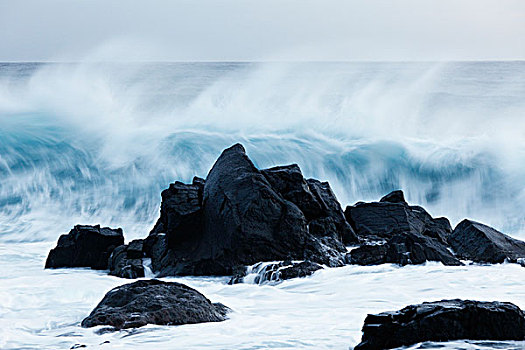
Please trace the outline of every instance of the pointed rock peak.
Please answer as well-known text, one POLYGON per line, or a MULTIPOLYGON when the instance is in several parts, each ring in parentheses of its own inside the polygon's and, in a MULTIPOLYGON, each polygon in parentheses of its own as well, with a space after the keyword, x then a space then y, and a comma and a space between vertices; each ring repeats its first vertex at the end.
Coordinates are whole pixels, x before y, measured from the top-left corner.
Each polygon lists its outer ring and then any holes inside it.
POLYGON ((407 202, 405 201, 404 194, 402 190, 395 190, 380 199, 380 202, 398 203, 402 203, 406 204, 407 202))
POLYGON ((222 152, 223 154, 230 153, 241 153, 245 154, 246 152, 246 151, 243 145, 239 143, 237 143, 232 146, 226 149, 222 152))

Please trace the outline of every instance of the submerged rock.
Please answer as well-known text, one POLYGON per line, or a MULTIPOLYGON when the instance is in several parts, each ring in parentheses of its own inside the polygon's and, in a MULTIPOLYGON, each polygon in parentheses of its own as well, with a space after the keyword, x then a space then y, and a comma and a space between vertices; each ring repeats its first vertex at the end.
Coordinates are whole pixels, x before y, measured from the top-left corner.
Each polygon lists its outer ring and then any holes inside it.
POLYGON ((256 284, 263 284, 267 282, 278 282, 294 278, 311 276, 317 270, 324 269, 321 265, 308 261, 296 262, 284 261, 286 262, 272 263, 258 263, 248 269, 244 268, 232 277, 229 282, 230 285, 240 283, 246 282, 247 275, 252 274, 256 275, 249 282, 256 284))
POLYGON ((364 265, 374 265, 386 263, 391 263, 403 265, 412 264, 422 264, 428 261, 435 261, 443 263, 445 265, 458 266, 463 264, 448 250, 448 248, 436 240, 420 234, 409 232, 404 234, 397 234, 384 244, 364 245, 353 250, 349 253, 347 259, 351 264, 364 265))
POLYGON ((237 144, 223 151, 205 180, 191 185, 176 183, 163 193, 163 203, 161 207, 161 217, 151 234, 145 241, 145 251, 152 259, 152 267, 160 272, 160 276, 171 275, 231 275, 236 266, 253 264, 261 261, 284 260, 309 260, 331 266, 341 266, 344 262, 345 249, 340 239, 343 231, 337 231, 343 226, 344 217, 341 210, 339 218, 333 212, 337 209, 327 185, 316 185, 316 191, 310 191, 311 187, 302 177, 299 169, 293 166, 259 171, 247 156, 242 145, 237 144), (300 207, 307 212, 308 217, 318 216, 332 220, 330 225, 336 229, 326 230, 318 229, 315 236, 309 232, 307 219, 300 207), (320 204, 318 196, 324 198, 324 207, 320 204))
POLYGON ((362 342, 356 346, 354 350, 376 350, 396 348, 426 341, 446 341, 463 339, 478 340, 525 340, 525 315, 515 304, 500 302, 485 302, 455 299, 453 300, 445 300, 408 306, 398 311, 386 312, 367 316, 364 323, 362 342))
POLYGON ((46 261, 45 268, 80 267, 88 267, 95 269, 103 270, 108 268, 108 259, 114 248, 125 243, 122 229, 112 229, 107 227, 101 228, 100 225, 90 226, 76 225, 68 234, 60 236, 56 247, 50 251, 46 261))
POLYGON ((457 225, 453 232, 448 239, 449 244, 457 255, 464 259, 472 260, 476 262, 497 263, 501 263, 507 260, 511 262, 516 262, 521 258, 525 258, 525 242, 510 237, 486 225, 466 219, 457 225))
POLYGON ((306 277, 311 275, 317 271, 324 268, 318 264, 308 261, 303 261, 305 262, 296 263, 291 266, 288 266, 280 270, 279 271, 279 278, 282 280, 293 279, 291 278, 306 277))
POLYGON ((82 327, 92 327, 100 325, 108 325, 118 329, 141 327, 147 324, 168 325, 178 325, 208 322, 217 322, 225 320, 229 309, 221 303, 212 303, 202 294, 186 285, 174 282, 165 282, 157 280, 141 280, 133 283, 117 287, 108 292, 87 318, 82 321, 82 327))
POLYGON ((109 259, 109 265, 110 275, 125 278, 132 279, 145 276, 144 266, 142 260, 144 256, 143 247, 143 240, 135 240, 126 245, 122 245, 114 249, 109 259))
POLYGON ((386 263, 395 263, 403 265, 410 264, 419 264, 429 261, 437 261, 447 265, 461 265, 460 261, 448 250, 447 239, 452 230, 447 218, 433 218, 422 208, 418 206, 411 206, 405 201, 403 191, 397 190, 383 197, 380 202, 362 203, 347 207, 344 215, 354 228, 359 237, 376 244, 362 246, 353 250, 348 254, 347 259, 351 264, 372 265, 386 263))

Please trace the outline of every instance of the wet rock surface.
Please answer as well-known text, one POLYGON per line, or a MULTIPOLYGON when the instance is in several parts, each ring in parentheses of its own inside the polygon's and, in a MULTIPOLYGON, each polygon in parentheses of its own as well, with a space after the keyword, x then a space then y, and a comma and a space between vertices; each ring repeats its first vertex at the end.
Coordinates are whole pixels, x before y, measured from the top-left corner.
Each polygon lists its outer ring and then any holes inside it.
MULTIPOLYGON (((247 266, 266 261, 308 261, 312 264, 336 267, 346 264, 371 265, 390 263, 405 265, 436 261, 448 265, 461 265, 459 258, 491 263, 507 261, 525 263, 525 243, 507 236, 485 225, 466 219, 453 231, 447 218, 433 218, 424 208, 407 204, 403 191, 397 190, 384 196, 377 202, 366 203, 360 202, 343 210, 329 184, 313 179, 305 179, 297 164, 279 166, 261 170, 257 169, 247 155, 243 146, 236 144, 222 152, 205 179, 195 177, 190 185, 176 181, 163 191, 159 218, 147 238, 124 245, 122 231, 96 226, 77 226, 67 235, 61 236, 56 248, 51 251, 45 267, 89 267, 99 269, 109 268, 112 275, 127 278, 144 277, 143 258, 150 258, 153 271, 160 277, 182 275, 237 275, 238 266, 247 266), (346 245, 359 245, 348 253, 346 245)), ((294 267, 284 271, 282 265, 275 265, 280 275, 302 273, 294 267)))
POLYGON ((516 262, 520 259, 525 258, 525 242, 510 237, 486 225, 470 220, 466 219, 457 225, 453 232, 448 239, 450 245, 456 254, 462 258, 477 262, 492 263, 501 263, 507 260, 511 262, 516 262))
POLYGON ((122 245, 114 249, 109 259, 109 266, 110 274, 118 277, 132 279, 145 276, 145 270, 143 264, 144 253, 143 250, 143 240, 135 240, 126 245, 122 245))
POLYGON ((382 240, 391 238, 395 235, 410 232, 421 234, 434 238, 445 244, 448 236, 453 231, 447 218, 434 218, 423 208, 419 206, 410 206, 404 199, 403 191, 397 190, 385 196, 378 202, 365 203, 361 202, 357 203, 353 206, 348 206, 345 211, 345 216, 347 220, 352 226, 359 238, 367 240, 382 240))
POLYGON ((106 227, 82 225, 77 225, 67 234, 60 236, 56 247, 50 251, 46 261, 45 268, 80 267, 89 267, 93 269, 103 270, 108 268, 108 259, 113 250, 117 247, 124 244, 124 238, 122 229, 113 229, 106 227))
POLYGON ((354 350, 374 350, 389 349, 414 344, 425 341, 445 341, 462 339, 479 340, 525 340, 525 314, 515 304, 502 302, 487 302, 453 299, 408 306, 398 311, 386 312, 378 314, 370 314, 366 317, 363 328, 363 335, 361 343, 356 346, 354 350))
POLYGON ((202 204, 202 196, 204 185, 204 180, 200 178, 194 177, 192 184, 185 184, 178 181, 170 185, 168 189, 162 191, 161 211, 160 216, 156 224, 151 233, 166 233, 168 236, 168 245, 175 248, 179 243, 192 238, 196 236, 201 235, 203 227, 202 204))
POLYGON ((247 282, 246 278, 248 274, 256 274, 252 281, 247 281, 256 284, 263 284, 269 282, 278 282, 294 278, 305 277, 312 275, 315 272, 324 268, 320 265, 309 261, 297 262, 284 261, 286 262, 272 263, 259 263, 248 269, 244 268, 236 273, 230 280, 228 284, 234 284, 247 282))
POLYGON ((411 206, 405 201, 403 191, 397 190, 383 197, 379 202, 361 203, 346 208, 345 215, 359 236, 364 240, 376 243, 372 245, 364 245, 351 251, 346 258, 351 264, 372 265, 386 263, 394 263, 402 265, 411 264, 421 264, 427 261, 437 261, 447 265, 461 265, 461 262, 448 250, 447 239, 452 230, 447 218, 434 218, 421 207, 417 206, 411 206))
POLYGON ((223 151, 205 180, 197 184, 186 185, 177 183, 164 192, 160 218, 155 228, 145 242, 145 251, 152 259, 152 267, 162 275, 231 275, 236 266, 253 264, 261 261, 306 259, 331 266, 341 266, 344 262, 345 249, 341 239, 346 234, 345 227, 352 230, 345 221, 341 208, 327 184, 315 183, 315 191, 303 177, 296 165, 259 171, 247 156, 243 147, 238 144, 223 151), (315 236, 309 232, 307 217, 327 218, 327 222, 317 221, 315 236))
POLYGON ((177 325, 224 321, 229 310, 225 305, 218 303, 212 303, 202 294, 186 285, 174 282, 165 282, 157 280, 142 280, 132 283, 117 287, 109 291, 88 317, 82 321, 82 327, 92 327, 100 325, 106 325, 111 326, 115 329, 134 328, 143 326, 147 324, 168 325, 177 325))
POLYGON ((376 265, 386 263, 393 263, 401 265, 414 264, 422 264, 428 261, 435 261, 443 263, 445 265, 458 266, 463 264, 448 250, 448 248, 440 242, 426 236, 410 232, 403 234, 397 234, 384 244, 364 245, 353 250, 348 255, 347 261, 352 264, 365 265, 376 265))

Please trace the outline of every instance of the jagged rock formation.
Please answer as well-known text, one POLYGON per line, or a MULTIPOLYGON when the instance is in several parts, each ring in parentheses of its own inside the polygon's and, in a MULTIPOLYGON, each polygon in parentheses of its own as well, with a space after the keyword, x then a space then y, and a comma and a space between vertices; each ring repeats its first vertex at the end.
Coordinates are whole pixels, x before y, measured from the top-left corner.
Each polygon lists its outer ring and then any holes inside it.
POLYGON ((461 265, 460 261, 448 250, 447 239, 452 230, 449 221, 445 218, 433 218, 420 206, 411 206, 405 201, 403 191, 397 190, 383 197, 379 202, 361 203, 346 208, 345 215, 359 237, 374 244, 364 245, 351 251, 346 258, 351 264, 372 265, 386 263, 395 263, 403 265, 410 264, 419 264, 429 261, 439 261, 446 265, 461 265))
POLYGON ((525 258, 525 242, 518 240, 512 238, 486 225, 466 219, 457 225, 452 234, 448 237, 448 241, 453 250, 459 257, 477 262, 494 263, 501 263, 505 261, 514 262, 521 258, 525 258))
POLYGON ((109 265, 110 275, 125 278, 132 279, 145 276, 145 272, 142 259, 144 258, 143 245, 143 240, 135 240, 126 245, 122 245, 114 249, 109 259, 109 265))
POLYGON ((163 202, 161 206, 161 216, 152 232, 145 242, 145 251, 152 259, 152 267, 163 275, 231 275, 238 265, 250 265, 260 261, 285 260, 308 260, 330 266, 341 266, 344 262, 345 248, 342 241, 357 241, 345 219, 340 206, 327 183, 304 179, 297 166, 280 167, 259 171, 247 156, 243 147, 238 144, 223 151, 205 180, 194 181, 190 186, 177 182, 163 193, 163 202))
POLYGON ((124 244, 124 238, 122 229, 101 228, 99 225, 91 226, 76 225, 68 234, 60 236, 56 247, 50 251, 46 261, 45 268, 80 267, 89 267, 93 269, 103 270, 108 268, 108 258, 115 247, 124 244))

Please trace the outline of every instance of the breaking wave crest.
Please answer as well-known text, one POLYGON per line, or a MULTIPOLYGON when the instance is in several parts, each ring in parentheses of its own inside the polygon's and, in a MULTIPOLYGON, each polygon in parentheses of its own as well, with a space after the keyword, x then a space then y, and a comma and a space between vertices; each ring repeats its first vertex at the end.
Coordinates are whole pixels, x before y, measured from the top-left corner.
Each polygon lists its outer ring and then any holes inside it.
POLYGON ((434 216, 448 216, 454 224, 465 217, 483 221, 513 235, 525 237, 525 85, 524 63, 478 63, 439 64, 369 63, 234 64, 230 63, 154 64, 0 64, 0 242, 52 241, 76 223, 122 226, 128 238, 143 237, 148 233, 158 214, 161 190, 175 180, 190 180, 195 174, 204 177, 221 150, 239 141, 244 144, 250 156, 259 167, 297 162, 306 176, 329 181, 343 206, 362 200, 375 200, 390 190, 402 188, 410 202, 425 206, 434 216))

